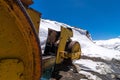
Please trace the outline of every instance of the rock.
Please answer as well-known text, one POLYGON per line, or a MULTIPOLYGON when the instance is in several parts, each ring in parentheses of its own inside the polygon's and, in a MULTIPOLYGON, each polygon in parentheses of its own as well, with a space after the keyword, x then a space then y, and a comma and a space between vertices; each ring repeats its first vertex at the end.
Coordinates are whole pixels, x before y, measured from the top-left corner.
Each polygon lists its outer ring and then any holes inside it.
POLYGON ((115 77, 115 75, 113 74, 111 74, 111 78, 114 79, 115 77))

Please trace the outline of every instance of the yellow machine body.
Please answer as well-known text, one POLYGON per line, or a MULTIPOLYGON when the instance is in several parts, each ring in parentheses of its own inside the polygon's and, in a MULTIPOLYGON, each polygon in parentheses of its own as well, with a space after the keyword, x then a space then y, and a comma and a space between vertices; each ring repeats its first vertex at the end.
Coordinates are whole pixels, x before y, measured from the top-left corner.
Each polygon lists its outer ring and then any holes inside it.
MULTIPOLYGON (((34 11, 29 11, 29 13, 28 13, 26 9, 23 5, 20 0, 0 0, 0 80, 39 80, 41 76, 41 52, 39 40, 36 31, 35 27, 37 27, 39 23, 38 24, 39 19, 38 19, 39 17, 37 19, 29 16, 27 15, 34 11), (33 20, 35 21, 32 21, 33 20)), ((30 1, 28 0, 22 0, 23 2, 25 1, 26 3, 24 4, 27 4, 27 1, 30 1)), ((34 13, 33 15, 35 16, 34 13)), ((30 4, 29 2, 28 4, 30 4)), ((38 16, 40 15, 36 15, 38 16)))
POLYGON ((33 9, 31 8, 27 8, 26 10, 28 13, 35 27, 37 33, 39 33, 40 20, 41 14, 33 9))
POLYGON ((76 59, 80 59, 81 53, 81 48, 79 43, 75 41, 73 42, 72 40, 68 45, 69 46, 66 46, 67 44, 67 40, 68 42, 73 35, 73 32, 70 30, 66 28, 62 27, 61 26, 60 40, 58 47, 56 60, 56 64, 58 64, 62 62, 64 58, 71 58, 72 60, 76 59), (66 49, 70 51, 68 51, 64 50, 66 49))
POLYGON ((71 58, 72 60, 79 59, 80 59, 81 55, 81 49, 80 44, 76 41, 72 41, 68 46, 67 48, 71 51, 61 53, 65 55, 60 55, 62 56, 67 59, 67 58, 71 58))
POLYGON ((48 36, 46 44, 46 46, 44 54, 47 55, 52 55, 56 56, 56 62, 55 60, 56 64, 60 64, 64 59, 71 58, 72 60, 76 59, 80 59, 81 55, 81 48, 79 42, 75 41, 73 41, 70 39, 73 35, 72 29, 71 31, 70 29, 63 27, 61 27, 61 31, 57 31, 50 29, 48 31, 48 36))
POLYGON ((66 46, 66 43, 68 39, 70 39, 70 37, 72 37, 73 35, 72 31, 68 30, 67 28, 61 27, 61 33, 60 33, 60 41, 59 41, 58 50, 57 50, 56 64, 58 64, 61 63, 62 60, 63 60, 64 57, 64 53, 63 52, 65 51, 65 46, 66 46), (61 56, 61 55, 63 55, 61 56), (63 53, 63 54, 62 54, 63 53), (62 58, 63 57, 63 58, 62 58))

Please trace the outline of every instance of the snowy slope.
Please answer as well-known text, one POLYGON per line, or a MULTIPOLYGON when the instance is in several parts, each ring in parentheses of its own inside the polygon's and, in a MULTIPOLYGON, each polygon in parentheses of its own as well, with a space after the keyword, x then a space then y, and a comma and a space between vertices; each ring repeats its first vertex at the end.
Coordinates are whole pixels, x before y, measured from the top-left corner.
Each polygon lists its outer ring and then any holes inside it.
POLYGON ((120 51, 120 37, 116 38, 115 38, 107 40, 96 40, 95 43, 100 46, 110 49, 116 50, 120 51))
POLYGON ((73 31, 73 35, 74 34, 72 39, 78 41, 80 43, 82 52, 82 56, 80 60, 78 60, 74 61, 74 65, 75 63, 77 67, 80 74, 85 75, 87 78, 87 80, 89 79, 96 80, 114 80, 112 79, 116 78, 116 74, 118 77, 120 73, 119 66, 119 65, 114 64, 114 62, 119 62, 120 60, 120 52, 116 50, 112 49, 111 50, 100 46, 95 44, 92 40, 91 36, 90 35, 87 31, 88 30, 84 30, 79 28, 75 28, 70 26, 63 23, 58 22, 49 20, 46 20, 42 19, 41 22, 40 26, 40 30, 39 35, 42 48, 43 51, 44 49, 45 43, 46 41, 48 28, 54 29, 55 30, 60 31, 60 26, 69 27, 71 27, 73 31), (108 75, 107 77, 105 76, 108 75), (113 63, 111 63, 112 61, 113 63))

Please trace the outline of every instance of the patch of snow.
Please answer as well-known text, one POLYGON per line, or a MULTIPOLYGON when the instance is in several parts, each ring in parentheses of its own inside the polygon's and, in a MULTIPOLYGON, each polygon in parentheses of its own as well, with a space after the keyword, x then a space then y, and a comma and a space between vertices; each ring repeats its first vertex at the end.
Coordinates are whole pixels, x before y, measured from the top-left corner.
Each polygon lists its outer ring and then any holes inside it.
POLYGON ((94 42, 98 45, 109 49, 118 50, 120 51, 120 38, 118 37, 119 38, 115 38, 107 40, 95 40, 94 42))
POLYGON ((88 79, 80 79, 81 80, 86 80, 90 79, 91 80, 103 80, 97 76, 92 74, 90 72, 82 71, 78 72, 81 74, 84 74, 88 79))
POLYGON ((82 80, 89 80, 87 79, 79 79, 82 80))
POLYGON ((115 44, 120 43, 120 38, 113 38, 115 39, 103 40, 95 40, 96 44, 100 45, 101 44, 107 45, 107 44, 111 45, 115 44))
POLYGON ((110 66, 103 62, 94 61, 86 59, 79 59, 81 60, 77 60, 73 63, 78 64, 83 67, 80 68, 87 71, 88 69, 88 71, 92 71, 96 72, 100 74, 105 74, 103 75, 114 72, 111 68, 110 66))

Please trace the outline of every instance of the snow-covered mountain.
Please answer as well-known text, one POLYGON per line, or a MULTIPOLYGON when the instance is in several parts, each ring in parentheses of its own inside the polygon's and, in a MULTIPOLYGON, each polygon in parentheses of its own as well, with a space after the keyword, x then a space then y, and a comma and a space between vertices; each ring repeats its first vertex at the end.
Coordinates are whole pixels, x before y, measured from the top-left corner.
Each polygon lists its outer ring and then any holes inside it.
POLYGON ((116 50, 120 51, 120 37, 116 38, 115 38, 107 40, 96 40, 95 43, 100 46, 110 49, 116 50))
POLYGON ((60 26, 67 27, 71 27, 73 31, 73 35, 74 34, 72 39, 79 42, 81 46, 82 54, 82 55, 81 59, 74 61, 74 63, 76 66, 79 72, 79 74, 83 75, 85 77, 81 77, 81 79, 79 80, 114 80, 118 79, 120 80, 120 51, 114 49, 110 49, 102 47, 98 45, 97 46, 98 42, 97 40, 96 43, 96 44, 93 42, 91 37, 88 31, 86 30, 85 30, 78 28, 72 27, 66 24, 54 21, 42 19, 40 25, 40 30, 39 34, 42 50, 44 50, 45 43, 46 43, 48 28, 54 29, 55 30, 60 31, 60 26))

